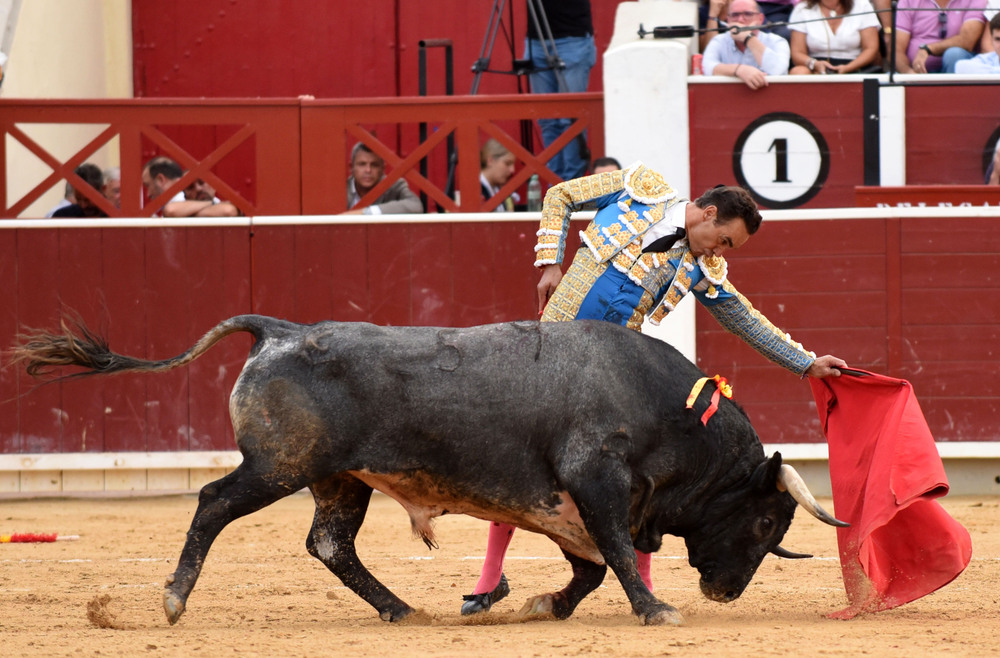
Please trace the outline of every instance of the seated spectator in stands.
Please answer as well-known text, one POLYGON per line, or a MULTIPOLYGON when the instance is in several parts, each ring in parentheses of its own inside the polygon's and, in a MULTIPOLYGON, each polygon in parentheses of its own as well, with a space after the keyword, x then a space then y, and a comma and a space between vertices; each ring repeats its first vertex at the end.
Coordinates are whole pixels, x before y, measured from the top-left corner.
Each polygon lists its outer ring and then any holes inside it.
POLYGON ((778 35, 787 41, 790 39, 790 26, 786 25, 773 25, 777 23, 786 23, 790 22, 790 16, 795 5, 800 0, 759 0, 758 5, 763 17, 764 31, 778 35))
MULTIPOLYGON (((495 139, 490 138, 484 144, 480 152, 481 171, 480 178, 482 198, 484 202, 493 198, 508 181, 514 173, 515 167, 515 157, 510 151, 495 139)), ((513 211, 515 204, 519 199, 518 195, 515 193, 494 209, 495 212, 513 211)))
MULTIPOLYGON (((53 214, 52 218, 100 218, 107 217, 106 213, 102 210, 89 198, 84 194, 74 191, 75 203, 56 210, 53 214)), ((83 163, 74 170, 75 174, 81 178, 100 196, 103 185, 103 176, 99 167, 91 163, 83 163)))
MULTIPOLYGON (((699 39, 699 50, 703 52, 711 38, 726 30, 730 0, 700 0, 699 15, 699 27, 703 30, 699 39)), ((771 2, 760 0, 758 4, 758 8, 762 15, 762 31, 776 34, 788 41, 790 37, 789 26, 784 24, 788 22, 796 0, 778 0, 771 2), (781 23, 781 25, 771 25, 776 23, 781 23)))
POLYGON ((990 38, 990 50, 987 50, 971 59, 958 61, 955 67, 955 72, 965 74, 1000 74, 1000 12, 996 12, 990 19, 988 27, 990 38))
POLYGON ((979 44, 985 24, 983 13, 986 0, 899 0, 896 25, 896 68, 899 73, 931 73, 938 72, 953 73, 957 62, 972 57, 979 44))
POLYGON ((198 178, 187 187, 183 192, 185 199, 190 200, 213 201, 218 204, 220 201, 216 195, 216 192, 213 186, 202 179, 198 178))
POLYGON ((595 159, 592 165, 592 174, 598 174, 610 171, 622 170, 622 167, 618 160, 612 157, 605 157, 601 158, 595 159))
MULTIPOLYGON (((231 202, 208 200, 187 200, 182 190, 162 207, 162 217, 234 217, 239 215, 238 209, 231 202)), ((170 158, 158 156, 147 163, 142 172, 142 182, 147 195, 151 200, 158 197, 183 176, 183 171, 179 165, 170 158)))
POLYGON ((791 13, 791 57, 793 66, 789 72, 794 75, 838 73, 881 72, 881 67, 877 62, 879 54, 879 24, 869 0, 801 0, 791 13))
POLYGON ((121 181, 120 168, 114 167, 103 170, 103 179, 102 193, 116 208, 120 208, 121 202, 121 181))
POLYGON ((705 75, 734 76, 740 79, 751 89, 761 89, 767 86, 767 76, 788 74, 790 51, 788 42, 779 36, 754 29, 740 29, 760 25, 763 19, 755 0, 732 0, 728 14, 730 30, 713 38, 705 50, 702 64, 705 75))
POLYGON ((423 213, 423 207, 418 196, 411 190, 405 180, 401 178, 396 181, 369 206, 358 206, 359 201, 383 179, 385 167, 383 159, 377 155, 363 143, 359 142, 352 147, 350 164, 351 174, 347 181, 348 210, 344 214, 361 214, 370 215, 416 213, 423 213))

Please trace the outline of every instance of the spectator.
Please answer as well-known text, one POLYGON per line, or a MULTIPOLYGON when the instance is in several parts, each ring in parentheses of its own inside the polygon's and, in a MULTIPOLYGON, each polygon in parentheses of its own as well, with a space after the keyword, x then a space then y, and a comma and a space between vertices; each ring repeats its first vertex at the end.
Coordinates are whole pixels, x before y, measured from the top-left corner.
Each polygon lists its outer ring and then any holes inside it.
MULTIPOLYGON (((484 202, 489 202, 509 180, 513 174, 515 167, 515 159, 513 154, 496 140, 490 137, 485 143, 480 152, 481 169, 480 178, 482 197, 484 202)), ((516 193, 506 199, 493 210, 497 212, 513 211, 515 202, 519 200, 516 193)))
MULTIPOLYGON (((547 17, 556 52, 565 65, 562 73, 568 92, 586 92, 589 82, 589 74, 596 61, 596 50, 590 0, 527 0, 535 5, 540 23, 542 19, 541 11, 547 17)), ((530 75, 531 92, 536 93, 556 93, 561 91, 556 75, 546 60, 542 40, 547 34, 539 35, 529 8, 528 27, 524 59, 531 61, 535 72, 530 75)), ((548 167, 565 181, 585 175, 589 158, 585 132, 574 139, 548 162, 548 167)), ((539 119, 543 143, 546 147, 558 138, 573 122, 572 118, 539 119)), ((553 43, 546 43, 550 50, 553 43)))
POLYGON ((704 0, 700 3, 699 12, 699 24, 702 30, 699 39, 699 51, 704 53, 711 39, 725 31, 725 23, 727 19, 730 0, 704 0))
POLYGON ((359 141, 352 149, 350 162, 351 174, 347 181, 348 210, 344 214, 360 214, 373 215, 407 213, 422 213, 423 209, 420 199, 416 196, 402 178, 396 181, 368 207, 358 206, 359 201, 384 178, 384 160, 359 141))
POLYGON ((101 189, 104 196, 113 204, 115 208, 120 208, 121 202, 121 179, 120 168, 114 167, 104 170, 103 175, 103 185, 101 189))
POLYGON ((732 0, 728 16, 731 29, 726 33, 717 35, 710 41, 703 58, 703 70, 705 75, 736 76, 752 89, 760 89, 767 86, 767 76, 787 74, 790 56, 789 43, 782 37, 755 29, 740 29, 761 25, 763 17, 755 0, 732 0))
POLYGON ((48 211, 45 216, 47 218, 53 217, 54 213, 59 210, 73 204, 75 201, 75 194, 72 185, 68 182, 66 182, 64 188, 64 197, 59 203, 48 211))
POLYGON ((791 15, 792 30, 790 47, 793 66, 789 73, 799 75, 837 73, 874 72, 882 70, 876 63, 879 53, 879 24, 869 0, 804 0, 796 5, 791 15))
POLYGON ((937 72, 954 73, 957 61, 972 58, 972 51, 977 48, 985 25, 984 14, 985 0, 899 0, 896 27, 896 70, 901 73, 930 73, 937 72))
POLYGON ((760 0, 759 4, 759 9, 763 15, 763 22, 765 25, 763 31, 771 33, 781 37, 787 41, 790 39, 790 28, 787 24, 790 20, 790 16, 793 11, 793 8, 798 0, 760 0), (782 25, 773 25, 779 23, 782 25))
MULTIPOLYGON (((74 192, 75 203, 58 209, 52 214, 52 218, 98 218, 107 217, 106 213, 102 210, 89 198, 84 194, 74 192)), ((99 195, 103 186, 103 176, 99 167, 91 163, 83 163, 75 169, 74 173, 85 181, 99 195)))
POLYGON ((990 48, 972 59, 957 61, 954 72, 965 74, 1000 74, 1000 13, 994 13, 990 19, 987 31, 990 37, 990 48))
MULTIPOLYGON (((162 207, 163 217, 236 217, 240 212, 232 203, 223 201, 217 203, 213 200, 187 200, 183 192, 179 192, 162 207)), ((157 198, 178 181, 184 174, 178 163, 169 158, 160 156, 148 161, 142 172, 142 182, 149 200, 157 198)))
POLYGON ((594 160, 592 167, 592 173, 594 175, 611 171, 621 170, 622 167, 618 160, 612 157, 602 157, 594 160))
POLYGON ((218 204, 220 201, 216 195, 216 192, 213 186, 202 179, 198 178, 187 187, 183 193, 186 200, 213 201, 218 204))

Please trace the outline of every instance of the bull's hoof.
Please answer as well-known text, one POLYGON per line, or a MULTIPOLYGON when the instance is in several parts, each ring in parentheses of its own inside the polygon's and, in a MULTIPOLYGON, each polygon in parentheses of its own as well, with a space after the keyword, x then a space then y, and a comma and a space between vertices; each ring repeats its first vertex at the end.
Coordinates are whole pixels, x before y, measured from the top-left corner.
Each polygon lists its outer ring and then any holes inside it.
POLYGON ((493 604, 497 603, 508 595, 510 590, 509 585, 504 574, 501 574, 500 580, 497 586, 490 592, 482 594, 463 595, 464 602, 461 608, 461 615, 471 615, 489 611, 493 604))
POLYGON ((638 615, 641 622, 645 625, 665 625, 669 624, 676 625, 683 625, 683 617, 678 610, 666 604, 662 604, 657 606, 650 612, 638 615))
POLYGON ((164 592, 163 606, 168 622, 173 625, 177 622, 185 610, 185 600, 167 588, 164 592))
POLYGON ((405 605, 404 607, 392 609, 388 609, 380 612, 380 619, 389 622, 399 622, 406 618, 415 612, 415 610, 405 605))
POLYGON ((551 618, 556 616, 557 605, 556 596, 553 592, 547 594, 539 595, 528 599, 517 615, 519 618, 526 619, 551 618))

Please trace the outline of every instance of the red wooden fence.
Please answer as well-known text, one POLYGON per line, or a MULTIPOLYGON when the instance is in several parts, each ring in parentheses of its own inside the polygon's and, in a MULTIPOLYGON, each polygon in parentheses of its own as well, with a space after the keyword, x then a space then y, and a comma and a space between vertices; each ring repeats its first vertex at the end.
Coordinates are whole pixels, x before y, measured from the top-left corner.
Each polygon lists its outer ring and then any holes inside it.
POLYGON ((7 164, 6 138, 11 137, 52 168, 53 172, 20 197, 11 199, 5 167, 0 188, 0 218, 14 218, 49 189, 67 180, 113 217, 148 217, 154 215, 171 196, 199 177, 211 182, 221 197, 232 201, 247 215, 335 214, 347 209, 345 183, 352 144, 361 140, 386 159, 388 173, 384 181, 365 198, 373 199, 398 178, 405 177, 413 189, 427 194, 435 207, 450 211, 489 211, 537 172, 544 186, 560 181, 544 164, 572 138, 586 130, 595 155, 603 154, 603 104, 601 95, 590 93, 525 96, 457 97, 323 101, 277 100, 232 100, 24 101, 0 100, 0 164, 7 164), (116 136, 120 142, 122 178, 122 208, 116 209, 74 175, 73 170, 116 136), (482 202, 478 179, 480 146, 491 136, 513 151, 519 163, 517 172, 491 203, 482 202), (104 127, 100 134, 63 162, 28 136, 30 124, 91 124, 104 127), (188 173, 156 200, 142 203, 141 170, 147 160, 160 153, 175 159, 188 173), (575 123, 545 150, 540 143, 521 146, 519 126, 546 117, 572 117, 575 123), (453 202, 446 192, 448 157, 446 139, 453 134, 457 149, 456 181, 461 203, 453 202), (421 176, 418 163, 426 157, 429 176, 421 176), (424 141, 419 140, 421 123, 432 131, 424 141))
MULTIPOLYGON (((536 220, 496 222, 487 217, 435 223, 294 224, 286 220, 235 220, 233 227, 181 227, 177 222, 151 228, 0 228, 0 338, 7 347, 23 326, 53 328, 63 307, 77 309, 90 324, 105 327, 114 350, 157 359, 179 354, 216 322, 238 313, 257 312, 303 322, 331 319, 402 325, 463 326, 536 317, 532 255, 536 220)), ((916 211, 874 209, 851 220, 771 221, 729 261, 731 280, 773 321, 816 352, 837 354, 853 365, 911 380, 938 441, 996 441, 1000 391, 992 374, 1000 365, 1000 283, 986 274, 1000 269, 1000 232, 989 230, 999 217, 916 217, 916 211)), ((226 399, 248 351, 247 337, 230 337, 190 367, 160 374, 73 381, 31 390, 33 383, 16 368, 0 369, 0 453, 233 449, 226 399)), ((699 310, 698 364, 710 374, 725 374, 766 443, 822 441, 807 384, 768 363, 699 310)))

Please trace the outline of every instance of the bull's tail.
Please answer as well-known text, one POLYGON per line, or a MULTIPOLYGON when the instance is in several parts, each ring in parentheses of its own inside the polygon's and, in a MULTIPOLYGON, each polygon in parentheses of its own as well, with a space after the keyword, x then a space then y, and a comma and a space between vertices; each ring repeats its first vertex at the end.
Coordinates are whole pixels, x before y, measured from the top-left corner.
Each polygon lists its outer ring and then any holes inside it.
POLYGON ((187 351, 173 358, 155 361, 121 355, 111 351, 105 337, 92 331, 78 318, 62 318, 61 325, 62 333, 38 332, 18 335, 18 343, 11 351, 12 363, 24 363, 28 374, 34 377, 54 381, 95 375, 134 371, 156 372, 168 370, 188 364, 198 358, 225 336, 238 332, 249 332, 258 342, 266 335, 269 325, 278 321, 271 318, 255 315, 242 315, 225 320, 209 331, 187 351), (56 370, 68 366, 81 367, 83 371, 61 376, 51 376, 56 370))

